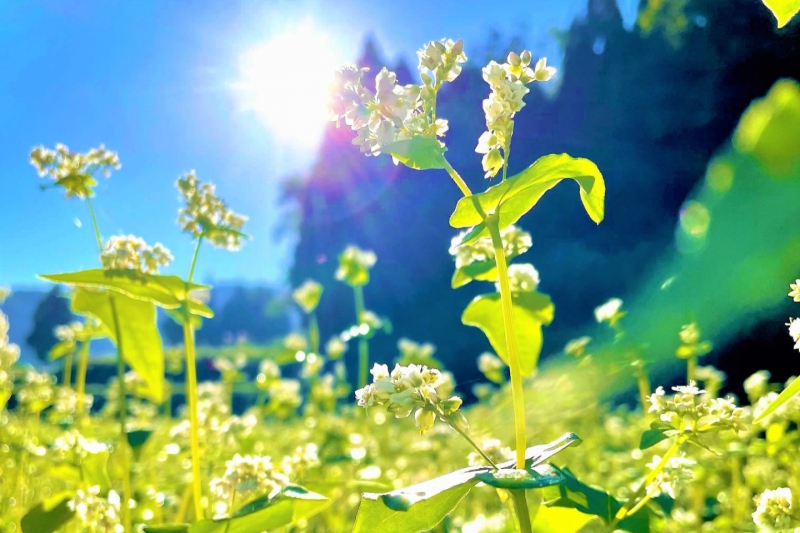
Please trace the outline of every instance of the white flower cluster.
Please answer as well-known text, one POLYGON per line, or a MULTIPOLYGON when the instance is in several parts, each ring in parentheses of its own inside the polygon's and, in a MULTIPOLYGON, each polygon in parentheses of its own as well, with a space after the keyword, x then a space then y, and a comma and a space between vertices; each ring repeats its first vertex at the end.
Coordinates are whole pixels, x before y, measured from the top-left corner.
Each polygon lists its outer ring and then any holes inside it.
POLYGON ((220 372, 222 381, 226 383, 229 383, 241 380, 243 378, 242 369, 247 365, 247 358, 246 354, 240 352, 231 357, 225 356, 218 356, 213 359, 213 364, 216 370, 220 372))
MULTIPOLYGON (((463 268, 473 263, 495 258, 491 237, 483 237, 470 244, 462 244, 463 238, 471 230, 466 230, 452 238, 449 253, 455 258, 456 268, 463 268)), ((532 244, 530 233, 514 225, 510 225, 500 232, 506 258, 511 259, 529 250, 532 244)))
POLYGON ((795 349, 800 350, 800 318, 790 318, 788 323, 786 323, 790 335, 795 343, 794 346, 795 349))
POLYGON ((575 357, 581 357, 585 354, 586 348, 591 341, 591 337, 587 336, 583 336, 571 340, 565 345, 564 352, 575 357))
POLYGON ((386 406, 388 412, 393 413, 396 418, 406 418, 416 409, 415 422, 422 435, 433 426, 436 416, 443 420, 449 417, 455 418, 459 424, 466 426, 466 421, 458 410, 463 400, 456 396, 443 399, 439 388, 447 382, 438 370, 414 364, 406 366, 396 365, 390 374, 387 366, 375 363, 371 371, 374 382, 355 392, 359 406, 366 408, 374 406, 386 406))
POLYGON ((366 284, 369 279, 369 275, 368 271, 374 266, 377 260, 377 256, 374 252, 361 249, 353 245, 348 245, 339 257, 339 266, 335 273, 335 278, 340 281, 344 281, 351 285, 357 286, 366 284))
POLYGON ((359 145, 361 150, 369 155, 378 155, 385 146, 394 142, 419 136, 436 137, 444 135, 448 128, 447 120, 435 118, 435 99, 442 82, 455 80, 461 70, 461 64, 466 61, 461 41, 444 40, 430 43, 418 52, 420 69, 423 85, 397 85, 396 74, 383 67, 375 78, 375 93, 363 86, 362 79, 368 69, 348 65, 337 72, 332 91, 334 95, 330 107, 330 118, 340 124, 341 119, 358 134, 352 143, 359 145))
POLYGON ((121 168, 117 154, 108 150, 102 145, 84 154, 80 153, 71 153, 68 147, 62 144, 57 144, 55 150, 50 150, 40 146, 33 149, 30 154, 30 161, 41 177, 48 176, 55 181, 55 185, 65 188, 67 198, 75 196, 85 198, 93 195, 92 188, 96 183, 93 177, 98 171, 109 178, 111 170, 121 168))
POLYGON ((86 439, 78 430, 70 430, 55 439, 52 446, 53 450, 57 457, 77 462, 88 455, 96 454, 108 451, 108 446, 93 439, 86 439))
POLYGON ((475 152, 484 154, 482 163, 486 178, 494 177, 503 166, 509 149, 511 136, 513 132, 513 118, 524 106, 523 98, 530 90, 525 86, 534 81, 547 81, 555 75, 555 68, 546 66, 546 58, 539 59, 534 68, 530 67, 532 57, 530 51, 524 51, 519 55, 513 52, 508 55, 507 62, 502 64, 492 61, 483 69, 483 79, 490 85, 491 91, 489 98, 483 101, 483 108, 486 119, 487 131, 480 136, 475 152))
POLYGON ((259 372, 256 378, 256 385, 259 389, 264 390, 268 389, 273 384, 280 379, 281 375, 280 366, 270 359, 263 359, 259 365, 259 372))
POLYGON ((623 303, 621 299, 617 298, 610 298, 607 302, 596 308, 594 312, 597 323, 607 322, 613 326, 624 314, 621 309, 623 303))
MULTIPOLYGON (((540 279, 538 271, 532 265, 527 263, 521 264, 513 264, 508 267, 509 284, 511 293, 516 294, 535 291, 539 285, 540 279)), ((495 286, 499 292, 500 285, 498 281, 495 286)))
POLYGON ((758 400, 766 395, 770 392, 770 385, 769 381, 771 376, 770 372, 766 370, 761 370, 756 372, 744 380, 743 387, 751 403, 755 404, 758 400))
POLYGON ((228 501, 234 493, 245 500, 256 495, 266 495, 270 498, 277 496, 289 483, 289 478, 275 467, 270 456, 256 456, 235 454, 233 458, 226 462, 226 469, 222 477, 213 479, 210 484, 211 493, 224 501, 228 501))
MULTIPOLYGON (((79 400, 79 396, 77 392, 70 388, 60 387, 56 391, 55 398, 51 409, 48 413, 48 418, 54 422, 58 422, 68 420, 76 414, 79 400)), ((89 394, 83 394, 83 412, 89 412, 93 402, 93 396, 89 394)))
POLYGON ((148 246, 144 240, 133 235, 112 236, 105 245, 101 253, 101 261, 105 270, 131 270, 147 274, 157 274, 159 267, 167 265, 174 259, 169 250, 158 242, 153 246, 148 246))
POLYGON ((49 373, 41 373, 34 370, 28 370, 24 375, 23 382, 16 395, 17 400, 22 408, 29 412, 36 413, 51 405, 55 397, 55 388, 53 378, 49 373))
POLYGON ((100 497, 100 486, 91 486, 87 490, 77 489, 75 497, 67 504, 75 513, 85 531, 91 533, 123 533, 124 529, 120 522, 120 513, 121 501, 119 495, 111 489, 106 498, 100 497))
POLYGON ((695 373, 698 382, 702 382, 706 391, 713 396, 717 394, 725 382, 727 377, 725 372, 719 370, 713 366, 698 366, 695 373))
POLYGON ((267 412, 281 419, 289 418, 295 415, 297 408, 302 404, 303 400, 301 393, 301 386, 300 381, 293 379, 279 379, 272 384, 268 389, 269 401, 266 407, 267 412))
POLYGON ((0 408, 3 407, 10 396, 13 389, 13 378, 11 374, 11 367, 18 361, 20 354, 20 349, 16 344, 10 343, 8 338, 9 324, 7 317, 0 310, 0 408))
POLYGON ((495 383, 501 384, 506 380, 504 372, 506 365, 500 358, 493 354, 488 352, 484 352, 478 357, 477 364, 479 370, 483 373, 486 378, 495 383))
POLYGON ((332 359, 337 359, 341 358, 348 349, 348 345, 338 336, 333 336, 328 341, 325 346, 325 351, 328 356, 332 359))
POLYGON ((214 246, 233 251, 239 250, 243 245, 244 234, 240 232, 247 218, 232 211, 216 194, 214 185, 210 183, 200 183, 194 171, 190 171, 177 180, 176 184, 186 205, 179 210, 179 224, 184 232, 190 233, 196 238, 203 238, 214 246))
POLYGON ((293 300, 307 313, 311 313, 317 306, 323 291, 323 286, 314 280, 308 279, 291 293, 293 300))
MULTIPOLYGON (((678 493, 689 480, 694 479, 692 468, 696 465, 696 461, 686 458, 684 452, 678 456, 669 458, 662 471, 658 474, 653 482, 655 490, 652 494, 656 496, 662 493, 668 494, 671 498, 675 499, 678 493)), ((651 470, 655 469, 662 459, 659 455, 654 455, 651 463, 645 465, 651 470)))
POLYGON ((754 523, 759 527, 761 531, 768 532, 785 530, 791 527, 795 520, 792 513, 793 505, 793 497, 791 489, 786 487, 782 487, 772 490, 766 490, 753 499, 757 507, 752 516, 754 523))
POLYGON ((791 291, 787 295, 792 298, 794 302, 800 302, 800 279, 797 279, 794 284, 790 284, 791 291))
POLYGON ((681 432, 691 432, 696 431, 705 432, 732 429, 737 431, 743 428, 745 411, 737 406, 732 397, 720 398, 713 398, 697 387, 694 381, 685 386, 678 386, 671 388, 676 394, 667 397, 663 388, 659 386, 653 394, 649 396, 650 407, 649 412, 654 413, 660 421, 669 425, 674 429, 681 432))
POLYGON ((292 455, 284 457, 282 464, 284 473, 295 479, 302 478, 307 471, 320 465, 320 461, 318 455, 318 448, 316 444, 309 443, 302 446, 298 446, 292 455))

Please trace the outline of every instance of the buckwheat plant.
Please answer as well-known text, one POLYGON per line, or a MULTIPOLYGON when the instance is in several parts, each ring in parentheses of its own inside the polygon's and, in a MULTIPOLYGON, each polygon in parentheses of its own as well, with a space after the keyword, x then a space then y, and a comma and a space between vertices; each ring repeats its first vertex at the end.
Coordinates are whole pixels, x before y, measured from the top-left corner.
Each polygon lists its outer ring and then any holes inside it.
MULTIPOLYGON (((573 158, 565 154, 542 157, 518 175, 506 177, 516 114, 524 107, 530 84, 550 80, 556 73, 543 58, 532 64, 532 52, 510 53, 504 63, 490 62, 483 70, 483 77, 489 86, 489 97, 482 102, 487 128, 478 141, 476 151, 483 154, 482 165, 485 178, 501 175, 501 182, 475 195, 445 157, 445 145, 440 139, 448 130, 448 122, 437 114, 437 96, 444 84, 456 80, 466 59, 462 41, 443 40, 429 43, 418 52, 420 84, 398 86, 395 74, 384 68, 376 75, 374 93, 363 85, 368 69, 348 66, 338 71, 331 108, 331 119, 356 131, 354 142, 368 155, 389 154, 395 161, 417 170, 444 169, 463 193, 449 221, 454 228, 469 228, 452 241, 451 253, 457 258, 453 286, 458 287, 474 279, 495 282, 498 292, 478 297, 465 310, 462 321, 483 331, 499 356, 510 368, 515 431, 516 469, 525 471, 527 443, 522 378, 535 370, 542 341, 541 326, 551 323, 554 309, 549 297, 538 292, 539 276, 531 264, 508 266, 508 260, 530 248, 531 236, 512 225, 536 204, 544 193, 565 178, 575 179, 580 187, 580 197, 590 217, 597 223, 603 220, 605 188, 602 176, 591 160, 573 158)), ((427 400, 419 388, 403 389, 403 394, 415 394, 413 406, 408 399, 399 405, 390 399, 397 391, 383 391, 382 387, 398 386, 378 368, 379 378, 372 385, 376 390, 364 387, 365 380, 361 380, 360 403, 385 402, 401 414, 416 405, 419 428, 428 428, 436 417, 447 419, 437 402, 427 400)), ((524 491, 514 486, 512 493, 520 528, 525 532, 532 531, 524 491)), ((357 520, 356 529, 365 530, 367 518, 357 520)), ((363 503, 358 517, 366 517, 367 504, 363 503)), ((444 514, 431 523, 432 528, 444 514)))

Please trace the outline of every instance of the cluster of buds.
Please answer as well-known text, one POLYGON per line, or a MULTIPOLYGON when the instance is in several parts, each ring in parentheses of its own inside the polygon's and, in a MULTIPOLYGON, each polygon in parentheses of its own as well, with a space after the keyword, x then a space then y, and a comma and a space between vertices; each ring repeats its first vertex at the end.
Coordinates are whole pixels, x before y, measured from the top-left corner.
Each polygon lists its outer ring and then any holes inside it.
POLYGON ((41 373, 34 370, 28 370, 24 375, 23 382, 16 395, 19 404, 26 412, 36 413, 40 412, 53 403, 56 389, 54 385, 53 377, 48 373, 41 373))
POLYGON ((267 495, 270 499, 277 496, 289 483, 288 477, 276 468, 269 456, 256 456, 235 454, 233 458, 226 462, 226 470, 222 476, 211 481, 210 488, 212 494, 225 501, 229 501, 234 494, 246 500, 254 496, 267 495))
POLYGON ((401 365, 407 365, 412 364, 428 366, 442 366, 433 356, 437 348, 431 343, 426 343, 420 344, 406 338, 400 338, 397 344, 400 354, 397 362, 401 365))
POLYGON ((488 352, 485 352, 478 357, 477 364, 479 370, 483 373, 486 378, 495 383, 501 384, 506 381, 505 374, 505 363, 500 358, 493 354, 488 352))
POLYGON ((612 298, 600 306, 596 307, 594 312, 596 320, 599 323, 607 322, 611 327, 615 327, 620 319, 627 313, 621 310, 623 302, 620 298, 612 298))
POLYGON ((698 358, 708 353, 713 348, 710 342, 701 340, 701 333, 698 324, 694 321, 683 326, 679 333, 679 337, 681 344, 676 351, 676 357, 683 359, 698 358))
POLYGON ((789 530, 797 521, 793 514, 793 497, 791 489, 786 487, 771 490, 767 489, 755 498, 756 510, 752 514, 753 521, 759 527, 761 531, 780 531, 789 530))
POLYGON ((293 291, 292 295, 293 299, 307 314, 312 312, 318 305, 323 289, 322 285, 313 280, 309 279, 293 291))
POLYGON ((272 384, 268 389, 269 400, 265 408, 267 412, 281 419, 285 419, 290 418, 295 415, 298 407, 302 404, 301 385, 298 380, 290 379, 279 379, 272 384))
POLYGON ((355 393, 359 406, 366 408, 377 406, 383 406, 397 418, 405 418, 415 411, 415 422, 421 434, 426 433, 433 425, 436 418, 463 429, 467 427, 466 420, 459 409, 463 401, 455 395, 444 400, 439 388, 448 382, 438 370, 413 364, 406 366, 396 365, 390 374, 387 365, 376 364, 372 368, 373 383, 369 384, 355 393))
POLYGON ((346 352, 348 348, 347 344, 342 340, 340 336, 332 336, 328 341, 325 346, 325 351, 328 357, 332 359, 338 359, 342 357, 346 352))
POLYGON ((738 431, 744 428, 745 411, 737 406, 732 397, 720 398, 713 398, 700 388, 692 381, 686 386, 678 386, 671 388, 676 394, 667 397, 663 388, 659 386, 653 394, 649 396, 650 407, 649 412, 654 413, 660 421, 679 433, 685 433, 719 431, 730 429, 738 431))
POLYGON ((86 490, 78 489, 75 496, 67 505, 74 511, 82 526, 82 530, 91 533, 98 533, 103 532, 124 533, 124 528, 120 522, 120 515, 121 501, 119 495, 114 490, 109 491, 106 498, 100 497, 100 486, 92 486, 86 490))
MULTIPOLYGON (((496 464, 511 460, 515 454, 509 447, 503 446, 499 439, 485 439, 481 444, 480 448, 489 459, 496 464)), ((485 466, 486 460, 482 455, 477 452, 471 452, 468 456, 468 462, 470 466, 485 466)))
POLYGON ((82 459, 89 455, 93 455, 107 451, 109 446, 92 439, 86 439, 78 430, 70 430, 55 439, 52 446, 53 451, 57 458, 77 463, 82 459))
POLYGON ((256 378, 256 386, 261 390, 268 390, 269 387, 281 378, 281 371, 279 366, 273 361, 269 359, 263 359, 259 365, 259 372, 256 378))
MULTIPOLYGON (((48 418, 52 421, 56 423, 64 421, 69 421, 78 411, 78 406, 81 399, 76 391, 70 388, 61 387, 56 390, 55 397, 52 407, 48 413, 48 418)), ((83 412, 89 412, 93 403, 93 396, 85 393, 82 397, 83 404, 82 408, 83 412)))
POLYGON ((483 78, 490 85, 491 91, 489 98, 483 101, 483 108, 486 119, 487 130, 480 137, 475 151, 484 155, 482 163, 486 178, 493 178, 503 167, 509 150, 511 136, 513 132, 513 118, 524 106, 523 98, 529 91, 526 85, 535 81, 549 81, 555 74, 555 68, 546 66, 546 58, 542 58, 531 68, 532 55, 528 50, 518 54, 511 52, 507 58, 507 62, 502 64, 492 61, 483 69, 483 78))
POLYGON ((103 145, 84 154, 70 152, 68 147, 62 144, 57 144, 55 150, 50 150, 40 146, 33 149, 30 154, 30 161, 41 177, 49 176, 57 184, 65 189, 67 198, 73 197, 86 198, 94 195, 92 189, 97 183, 93 176, 99 172, 106 177, 110 176, 111 170, 121 168, 118 156, 115 152, 108 151, 103 145))
POLYGON ((295 480, 302 479, 308 471, 319 466, 320 462, 318 455, 318 448, 316 444, 310 443, 302 446, 298 446, 292 455, 284 457, 282 464, 284 472, 295 480))
POLYGON ((148 274, 158 274, 158 267, 167 266, 174 258, 168 249, 158 242, 152 248, 142 239, 132 235, 112 236, 105 245, 101 253, 101 261, 105 270, 128 270, 148 274))
MULTIPOLYGON (((540 280, 539 274, 532 264, 524 263, 522 264, 513 264, 508 267, 509 287, 512 295, 529 292, 534 292, 538 287, 540 280)), ((496 282, 497 291, 500 291, 500 283, 496 282)))
MULTIPOLYGON (((490 237, 482 237, 469 244, 463 244, 464 236, 471 230, 465 230, 452 239, 449 253, 455 258, 456 268, 464 268, 474 263, 489 260, 494 260, 495 256, 493 244, 490 237)), ((530 233, 512 224, 500 231, 501 238, 506 258, 510 260, 520 255, 530 249, 532 242, 530 233)))
POLYGON ((435 96, 444 81, 453 81, 461 71, 461 66, 467 59, 463 52, 463 41, 444 40, 437 43, 430 43, 418 52, 420 71, 423 85, 410 84, 403 86, 398 85, 396 74, 383 67, 376 77, 374 93, 364 86, 362 80, 368 69, 348 65, 337 72, 332 90, 333 96, 330 106, 330 118, 339 125, 342 120, 358 134, 352 143, 359 145, 361 150, 369 155, 378 155, 388 145, 398 141, 420 136, 434 138, 444 135, 448 128, 447 120, 435 118, 435 96))
MULTIPOLYGON (((661 471, 657 475, 652 484, 654 489, 651 493, 654 497, 662 493, 667 494, 674 499, 677 497, 677 493, 685 486, 686 482, 694 478, 692 468, 696 465, 696 461, 686 458, 684 452, 677 456, 669 458, 661 471)), ((651 463, 646 466, 652 471, 661 463, 662 459, 659 455, 654 455, 651 463)))
POLYGON ((363 250, 353 245, 348 245, 339 257, 339 266, 335 273, 336 280, 343 281, 352 286, 361 286, 366 285, 369 281, 369 271, 375 264, 377 260, 375 252, 363 250))
POLYGON ((247 236, 240 231, 248 218, 232 211, 216 194, 214 185, 210 183, 200 183, 194 171, 190 171, 177 180, 176 184, 186 205, 179 210, 179 224, 184 232, 190 233, 196 238, 202 238, 208 241, 214 246, 232 251, 239 250, 243 245, 243 239, 247 236))

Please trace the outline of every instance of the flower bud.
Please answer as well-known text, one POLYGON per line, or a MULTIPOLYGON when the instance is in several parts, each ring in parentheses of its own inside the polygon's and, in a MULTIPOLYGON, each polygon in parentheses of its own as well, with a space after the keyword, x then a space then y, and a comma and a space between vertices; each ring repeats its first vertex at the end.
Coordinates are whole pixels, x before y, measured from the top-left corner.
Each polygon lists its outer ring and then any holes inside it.
POLYGON ((531 51, 525 50, 521 53, 520 58, 521 62, 523 66, 528 66, 532 59, 531 51))
POLYGON ((433 412, 426 409, 421 408, 416 411, 415 416, 415 424, 419 427, 421 435, 424 435, 433 425, 435 420, 435 416, 433 412))
POLYGON ((490 178, 496 176, 499 171, 502 167, 504 163, 504 159, 499 150, 495 148, 489 151, 482 159, 483 170, 485 171, 485 177, 490 178))
POLYGON ((519 66, 521 62, 521 57, 513 51, 509 53, 507 57, 507 61, 510 65, 515 66, 519 66))

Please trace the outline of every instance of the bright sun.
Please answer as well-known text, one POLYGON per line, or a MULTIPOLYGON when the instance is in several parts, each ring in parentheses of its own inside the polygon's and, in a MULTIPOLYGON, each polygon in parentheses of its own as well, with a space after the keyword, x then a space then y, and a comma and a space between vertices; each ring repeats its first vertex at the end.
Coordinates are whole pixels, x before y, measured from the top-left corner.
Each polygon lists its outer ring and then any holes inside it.
POLYGON ((253 111, 271 132, 281 141, 297 147, 315 147, 327 119, 328 86, 338 65, 334 47, 327 37, 308 26, 303 26, 273 37, 270 41, 254 46, 239 58, 239 80, 235 86, 245 109, 253 111))

